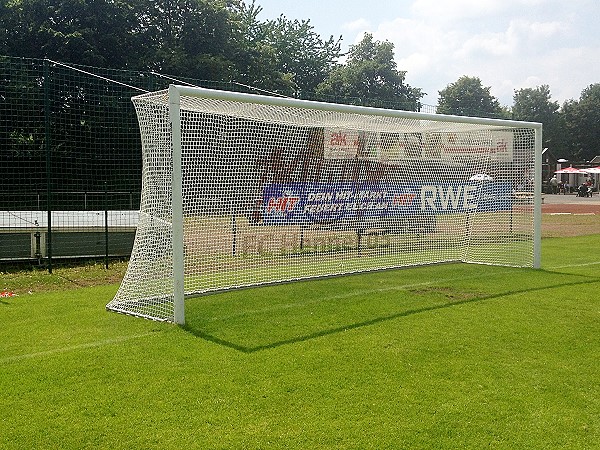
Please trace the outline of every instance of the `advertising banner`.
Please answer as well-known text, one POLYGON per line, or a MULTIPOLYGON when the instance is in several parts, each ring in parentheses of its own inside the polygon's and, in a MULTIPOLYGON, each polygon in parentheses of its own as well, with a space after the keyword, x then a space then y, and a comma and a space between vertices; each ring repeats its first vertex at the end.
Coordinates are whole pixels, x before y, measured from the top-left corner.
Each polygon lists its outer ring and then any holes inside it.
POLYGON ((361 132, 355 130, 333 129, 328 128, 324 130, 324 155, 325 159, 351 159, 356 157, 359 151, 361 132))
POLYGON ((514 134, 509 131, 470 132, 454 133, 449 132, 417 133, 387 133, 325 128, 324 133, 324 159, 352 159, 357 157, 388 161, 388 162, 400 159, 422 159, 426 160, 437 159, 447 161, 479 159, 483 158, 499 162, 512 162, 514 158, 514 134))
POLYGON ((502 131, 492 131, 488 134, 470 133, 433 133, 427 136, 425 148, 426 150, 425 154, 429 157, 436 157, 443 160, 484 158, 488 158, 492 161, 505 162, 512 162, 514 159, 514 137, 512 132, 502 131))
POLYGON ((512 189, 510 183, 487 182, 476 182, 437 184, 408 184, 402 185, 382 183, 354 183, 350 182, 328 183, 278 183, 264 186, 259 222, 268 225, 304 225, 366 219, 388 218, 412 215, 505 211, 512 209, 512 189))

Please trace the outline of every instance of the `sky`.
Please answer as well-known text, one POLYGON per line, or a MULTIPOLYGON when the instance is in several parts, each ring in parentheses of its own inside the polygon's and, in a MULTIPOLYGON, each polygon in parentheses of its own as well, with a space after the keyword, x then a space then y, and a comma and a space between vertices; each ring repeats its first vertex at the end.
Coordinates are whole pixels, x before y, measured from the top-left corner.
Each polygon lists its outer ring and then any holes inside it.
POLYGON ((600 83, 600 0, 254 0, 263 9, 257 19, 262 21, 276 18, 283 14, 289 19, 310 20, 315 32, 323 38, 342 36, 342 50, 346 52, 349 46, 359 42, 365 32, 372 33, 376 40, 393 42, 398 71, 406 71, 405 83, 422 90, 427 94, 421 102, 431 105, 437 104, 438 92, 464 75, 478 77, 502 105, 512 107, 514 90, 549 85, 552 99, 560 104, 567 100, 579 98, 583 89, 594 83, 600 83))

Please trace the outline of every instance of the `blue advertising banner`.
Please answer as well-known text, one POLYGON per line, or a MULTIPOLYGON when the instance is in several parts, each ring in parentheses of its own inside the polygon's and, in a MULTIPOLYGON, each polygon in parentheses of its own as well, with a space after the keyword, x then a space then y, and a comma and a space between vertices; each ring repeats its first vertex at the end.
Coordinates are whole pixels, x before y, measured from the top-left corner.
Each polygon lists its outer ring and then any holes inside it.
POLYGON ((502 182, 485 181, 477 182, 434 184, 404 184, 339 182, 335 183, 311 183, 305 182, 268 184, 264 187, 261 211, 262 223, 266 225, 296 225, 358 220, 362 218, 386 218, 411 215, 503 211, 512 209, 512 188, 510 183, 502 182))

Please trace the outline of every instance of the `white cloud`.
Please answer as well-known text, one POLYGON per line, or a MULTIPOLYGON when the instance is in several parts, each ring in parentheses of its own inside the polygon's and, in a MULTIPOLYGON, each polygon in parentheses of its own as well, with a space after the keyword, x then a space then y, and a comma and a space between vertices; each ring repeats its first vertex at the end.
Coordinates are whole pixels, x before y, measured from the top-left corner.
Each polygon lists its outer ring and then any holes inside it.
POLYGON ((397 59, 398 70, 406 71, 412 74, 424 73, 426 71, 431 67, 432 63, 431 57, 429 55, 422 53, 413 53, 403 58, 397 59))
POLYGON ((518 44, 518 38, 510 33, 488 33, 484 34, 474 35, 465 40, 460 48, 453 54, 460 60, 467 61, 472 58, 497 57, 505 57, 513 55, 518 44))
POLYGON ((565 3, 561 0, 414 0, 411 7, 402 9, 396 8, 395 17, 370 22, 363 20, 353 22, 355 31, 345 36, 349 42, 358 43, 365 31, 372 32, 376 40, 388 40, 394 43, 396 60, 399 70, 407 71, 406 82, 421 89, 429 95, 422 100, 427 104, 437 104, 438 91, 464 75, 478 77, 504 105, 511 106, 515 89, 549 84, 553 99, 562 102, 571 98, 578 98, 582 89, 592 83, 600 82, 600 49, 596 35, 595 19, 600 13, 598 0, 570 0, 574 3, 565 3), (588 32, 587 38, 582 37, 588 32))
POLYGON ((549 8, 553 7, 548 3, 557 2, 560 0, 447 0, 443 1, 437 0, 414 0, 411 10, 415 15, 438 22, 451 22, 459 20, 487 17, 491 18, 506 14, 516 15, 520 12, 526 13, 528 9, 545 4, 549 8))
POLYGON ((533 38, 548 38, 567 30, 568 26, 562 22, 554 21, 552 22, 536 22, 529 24, 529 30, 533 38))
POLYGON ((370 29, 371 26, 369 21, 363 18, 361 18, 354 21, 345 23, 342 25, 342 29, 349 32, 363 32, 370 29))
POLYGON ((518 89, 529 88, 535 88, 544 84, 545 84, 541 77, 537 76, 528 76, 524 81, 523 79, 522 86, 518 89))
POLYGON ((533 22, 522 19, 511 20, 508 30, 508 33, 532 40, 547 39, 565 32, 569 29, 569 25, 566 23, 558 21, 542 22, 533 22))
POLYGON ((398 60, 411 57, 412 54, 425 55, 432 63, 437 58, 441 57, 454 49, 460 40, 459 34, 452 30, 447 31, 434 26, 424 21, 399 18, 392 21, 382 23, 374 32, 374 37, 379 40, 389 40, 395 44, 395 54, 398 60))
POLYGON ((450 1, 428 0, 416 0, 413 4, 411 9, 414 14, 428 20, 439 22, 451 22, 460 19, 462 20, 477 17, 488 16, 497 13, 506 7, 508 0, 456 0, 450 1))
POLYGON ((544 81, 539 84, 546 84, 550 86, 553 99, 557 100, 561 103, 569 99, 578 99, 583 89, 591 84, 600 82, 598 75, 600 71, 600 48, 582 47, 557 48, 552 51, 538 56, 536 60, 540 78, 544 81))
POLYGON ((441 27, 424 20, 400 18, 388 22, 381 23, 373 33, 375 38, 380 41, 388 40, 394 43, 396 60, 398 69, 407 72, 407 82, 412 86, 422 88, 428 95, 424 99, 425 104, 436 104, 438 91, 464 74, 462 64, 457 59, 455 54, 467 37, 466 33, 454 29, 441 27), (440 85, 439 79, 444 80, 444 84, 440 85))

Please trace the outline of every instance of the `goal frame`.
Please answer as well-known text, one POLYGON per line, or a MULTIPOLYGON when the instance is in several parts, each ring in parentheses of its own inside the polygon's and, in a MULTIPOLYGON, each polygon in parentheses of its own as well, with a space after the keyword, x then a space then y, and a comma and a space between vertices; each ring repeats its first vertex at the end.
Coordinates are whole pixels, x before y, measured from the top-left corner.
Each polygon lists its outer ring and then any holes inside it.
POLYGON ((479 125, 519 128, 529 128, 534 130, 534 152, 533 227, 533 268, 541 268, 541 181, 542 123, 437 114, 384 109, 294 99, 224 91, 177 85, 170 85, 168 91, 169 116, 171 124, 173 166, 172 179, 172 204, 174 297, 174 322, 181 325, 185 323, 185 314, 184 227, 183 200, 181 111, 180 106, 181 96, 200 97, 207 99, 285 107, 302 108, 325 111, 332 111, 364 115, 414 119, 437 122, 464 123, 479 125))

